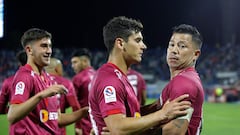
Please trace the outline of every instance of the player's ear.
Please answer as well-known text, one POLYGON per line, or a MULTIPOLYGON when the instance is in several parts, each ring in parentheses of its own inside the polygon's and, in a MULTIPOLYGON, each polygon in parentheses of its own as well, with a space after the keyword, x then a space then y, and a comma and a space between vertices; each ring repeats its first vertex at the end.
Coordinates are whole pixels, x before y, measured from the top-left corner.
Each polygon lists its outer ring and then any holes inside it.
POLYGON ((200 55, 201 54, 200 50, 195 50, 194 55, 193 62, 195 63, 200 55))
POLYGON ((120 49, 123 49, 124 44, 124 40, 121 38, 116 38, 115 43, 120 49))
POLYGON ((31 45, 26 45, 25 49, 27 54, 33 55, 32 54, 32 49, 31 45))

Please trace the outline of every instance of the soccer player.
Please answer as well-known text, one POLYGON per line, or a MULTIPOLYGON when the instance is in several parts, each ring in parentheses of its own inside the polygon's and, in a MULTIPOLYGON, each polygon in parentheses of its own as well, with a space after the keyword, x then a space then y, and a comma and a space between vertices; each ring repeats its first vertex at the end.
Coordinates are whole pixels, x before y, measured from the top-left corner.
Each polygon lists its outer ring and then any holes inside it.
MULTIPOLYGON (((63 70, 62 63, 59 59, 51 57, 53 58, 50 59, 50 63, 49 65, 45 67, 46 72, 50 74, 53 80, 55 80, 58 84, 62 84, 63 85, 67 88, 68 92, 67 94, 62 94, 60 98, 60 108, 62 113, 65 113, 65 110, 69 107, 71 106, 73 111, 80 109, 80 106, 78 101, 77 98, 74 87, 71 80, 67 79, 68 78, 63 77, 63 70)), ((62 134, 66 134, 66 129, 64 128, 66 127, 62 128, 62 134)))
MULTIPOLYGON (((8 104, 10 100, 11 95, 10 91, 11 93, 11 85, 13 81, 14 75, 12 75, 5 79, 2 85, 2 87, 0 93, 0 114, 6 114, 8 111, 8 104)), ((24 50, 22 50, 18 52, 16 56, 18 63, 19 67, 25 65, 27 61, 27 56, 24 50)))
POLYGON ((134 91, 141 106, 145 105, 146 99, 146 83, 141 73, 131 68, 129 68, 129 70, 127 72, 127 77, 130 83, 133 87, 134 91))
POLYGON ((97 71, 91 83, 91 87, 89 95, 89 111, 91 120, 95 134, 97 135, 101 134, 103 127, 107 127, 111 134, 137 134, 142 132, 152 127, 161 123, 166 122, 180 115, 184 115, 188 112, 185 109, 189 108, 191 102, 185 101, 179 102, 185 98, 189 95, 184 95, 164 105, 162 109, 153 113, 141 117, 140 110, 140 106, 136 96, 133 89, 126 76, 128 68, 133 64, 141 62, 143 51, 147 48, 143 41, 143 37, 141 32, 143 28, 143 26, 140 21, 129 18, 122 16, 112 18, 104 27, 103 30, 104 43, 107 48, 109 53, 108 58, 108 62, 100 67, 97 71))
POLYGON ((59 107, 59 94, 67 93, 67 89, 62 85, 56 84, 56 82, 43 70, 45 66, 49 65, 52 52, 52 43, 51 41, 52 37, 50 33, 44 30, 36 28, 31 28, 25 32, 21 38, 21 42, 24 49, 27 55, 27 64, 19 68, 15 75, 11 91, 11 98, 10 105, 8 113, 8 120, 10 124, 9 135, 20 134, 35 134, 50 135, 52 134, 57 135, 61 134, 61 130, 59 128, 75 122, 83 117, 87 114, 88 108, 83 108, 70 114, 65 114, 60 112, 59 107))
POLYGON ((202 121, 202 107, 204 100, 204 92, 202 84, 199 76, 195 68, 196 63, 201 53, 202 39, 201 35, 196 28, 190 25, 184 24, 179 25, 173 28, 173 32, 171 37, 169 43, 167 50, 167 57, 166 59, 169 67, 171 80, 170 81, 163 90, 160 99, 162 105, 167 102, 168 99, 172 100, 179 96, 183 94, 189 94, 189 98, 185 99, 191 102, 191 108, 188 109, 189 112, 186 116, 175 119, 166 124, 162 128, 162 134, 164 135, 173 134, 177 135, 178 134, 195 135, 199 135, 201 127, 202 121))
MULTIPOLYGON (((91 65, 91 54, 89 50, 85 48, 83 48, 78 50, 77 50, 72 54, 71 59, 72 68, 76 74, 75 75, 72 79, 77 96, 81 107, 84 107, 89 106, 88 103, 88 98, 89 92, 90 82, 92 79, 95 72, 94 68, 91 65)), ((82 135, 89 135, 92 128, 91 122, 89 116, 88 117, 82 118, 79 123, 76 124, 76 131, 78 132, 82 132, 82 135)))

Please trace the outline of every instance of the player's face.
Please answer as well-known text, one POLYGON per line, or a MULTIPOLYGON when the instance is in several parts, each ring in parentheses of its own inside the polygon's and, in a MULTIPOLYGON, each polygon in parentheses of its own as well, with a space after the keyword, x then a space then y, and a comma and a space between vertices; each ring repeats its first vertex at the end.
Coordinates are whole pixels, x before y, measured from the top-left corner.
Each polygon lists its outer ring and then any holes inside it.
POLYGON ((79 57, 72 57, 71 60, 71 65, 73 69, 76 74, 80 72, 83 68, 83 62, 81 58, 79 57))
POLYGON ((139 33, 134 33, 130 36, 129 37, 127 42, 124 42, 123 49, 123 56, 124 56, 126 61, 131 64, 133 64, 141 62, 143 53, 146 48, 147 50, 147 46, 146 46, 143 41, 143 37, 141 32, 137 32, 139 33))
POLYGON ((42 67, 46 66, 50 64, 50 60, 52 52, 52 44, 50 39, 48 38, 43 38, 43 39, 36 41, 34 41, 30 47, 32 52, 31 56, 32 55, 33 56, 35 64, 37 64, 37 65, 42 67))
POLYGON ((186 68, 187 67, 194 66, 195 61, 196 61, 199 54, 199 50, 196 49, 193 41, 192 40, 192 36, 189 34, 178 33, 174 33, 171 38, 168 46, 167 53, 167 62, 170 68, 173 69, 177 70, 186 68))

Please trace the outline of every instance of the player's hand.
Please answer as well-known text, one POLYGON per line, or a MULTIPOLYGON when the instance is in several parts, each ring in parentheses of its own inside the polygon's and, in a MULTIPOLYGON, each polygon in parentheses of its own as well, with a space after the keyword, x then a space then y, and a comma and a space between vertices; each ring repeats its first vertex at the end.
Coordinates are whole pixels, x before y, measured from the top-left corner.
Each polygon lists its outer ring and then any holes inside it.
POLYGON ((88 110, 89 112, 89 107, 87 106, 80 108, 82 115, 82 117, 87 117, 89 114, 88 110))
POLYGON ((60 85, 54 84, 56 85, 52 85, 48 87, 48 88, 44 90, 39 93, 40 94, 42 98, 44 98, 56 95, 57 94, 65 94, 69 91, 62 85, 60 85))
MULTIPOLYGON (((82 135, 83 134, 82 129, 78 128, 75 128, 75 131, 76 135, 82 135)), ((89 133, 91 134, 89 135, 95 135, 93 134, 89 133)))
POLYGON ((180 96, 175 99, 171 101, 167 101, 163 106, 161 110, 163 112, 163 116, 166 117, 163 119, 170 120, 171 120, 177 117, 185 115, 188 113, 186 109, 190 108, 191 104, 189 101, 181 101, 184 99, 190 96, 187 94, 183 94, 185 95, 180 96))

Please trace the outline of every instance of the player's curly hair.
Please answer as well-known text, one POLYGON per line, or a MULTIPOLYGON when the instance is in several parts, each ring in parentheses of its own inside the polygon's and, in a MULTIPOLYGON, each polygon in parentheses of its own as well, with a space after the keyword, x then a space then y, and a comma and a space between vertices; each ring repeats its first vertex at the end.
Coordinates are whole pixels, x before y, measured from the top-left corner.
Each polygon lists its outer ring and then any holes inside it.
POLYGON ((114 43, 116 39, 117 38, 121 38, 127 42, 130 35, 134 33, 133 32, 137 33, 142 31, 143 30, 143 26, 141 22, 137 20, 130 18, 128 18, 124 16, 119 16, 111 19, 103 28, 103 36, 105 45, 108 51, 111 52, 112 48, 113 50, 114 43))

